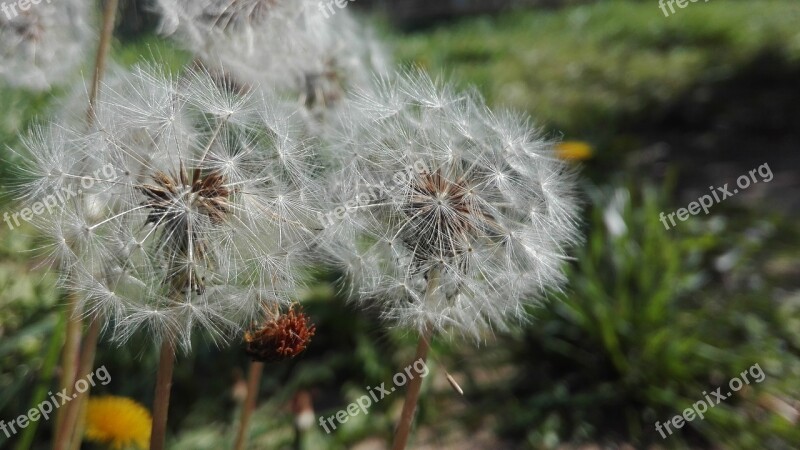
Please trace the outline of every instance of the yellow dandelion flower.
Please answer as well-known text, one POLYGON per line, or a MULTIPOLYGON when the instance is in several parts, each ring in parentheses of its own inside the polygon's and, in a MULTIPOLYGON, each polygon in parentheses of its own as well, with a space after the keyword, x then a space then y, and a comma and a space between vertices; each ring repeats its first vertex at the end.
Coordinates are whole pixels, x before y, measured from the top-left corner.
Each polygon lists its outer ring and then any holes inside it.
POLYGON ((144 449, 148 448, 151 431, 151 415, 147 409, 130 398, 111 396, 89 398, 86 415, 86 439, 106 445, 115 450, 133 447, 144 449))
POLYGON ((556 152, 559 158, 571 161, 579 161, 586 160, 592 157, 594 152, 593 148, 589 143, 582 141, 564 141, 556 146, 556 152))

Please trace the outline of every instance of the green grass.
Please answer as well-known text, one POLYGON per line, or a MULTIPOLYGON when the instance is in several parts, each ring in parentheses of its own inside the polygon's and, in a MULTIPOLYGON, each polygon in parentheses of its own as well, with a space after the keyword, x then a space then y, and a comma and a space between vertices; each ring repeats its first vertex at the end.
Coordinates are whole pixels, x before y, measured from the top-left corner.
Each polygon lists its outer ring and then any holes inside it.
POLYGON ((114 50, 114 60, 122 66, 129 67, 142 62, 155 62, 160 64, 171 73, 177 73, 181 71, 187 63, 191 61, 190 54, 179 49, 169 41, 155 36, 147 36, 140 39, 121 45, 117 45, 114 50))
POLYGON ((405 64, 417 64, 465 83, 476 83, 491 103, 528 111, 549 129, 584 135, 612 130, 616 124, 670 101, 697 83, 711 82, 728 78, 761 53, 776 53, 792 63, 800 63, 800 3, 793 0, 771 0, 754 2, 715 0, 711 2, 694 4, 665 18, 654 1, 642 3, 611 1, 554 11, 535 11, 468 20, 403 37, 396 42, 396 54, 405 64))

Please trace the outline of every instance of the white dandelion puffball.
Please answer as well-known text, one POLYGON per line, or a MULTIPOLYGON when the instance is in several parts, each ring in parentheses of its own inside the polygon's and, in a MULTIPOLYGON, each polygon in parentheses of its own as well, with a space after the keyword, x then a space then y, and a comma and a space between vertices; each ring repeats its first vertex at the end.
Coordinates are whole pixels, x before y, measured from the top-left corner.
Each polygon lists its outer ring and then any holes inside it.
POLYGON ((546 291, 559 288, 565 280, 561 270, 568 248, 578 240, 576 195, 573 172, 556 157, 551 143, 540 138, 527 119, 510 113, 496 114, 490 111, 477 93, 459 93, 418 71, 383 80, 375 92, 364 92, 342 119, 344 123, 333 154, 341 156, 340 170, 329 177, 327 211, 322 217, 330 255, 350 277, 355 296, 362 305, 378 307, 388 322, 420 331, 456 331, 479 339, 486 330, 506 329, 510 318, 525 319, 525 302, 536 302, 546 291))
POLYGON ((92 3, 86 0, 44 0, 33 4, 29 2, 28 9, 22 10, 21 5, 13 2, 5 2, 0 13, 0 78, 13 87, 18 87, 34 90, 46 90, 55 84, 63 84, 74 75, 85 58, 93 34, 89 22, 92 16, 90 12, 92 3))
POLYGON ((299 281, 298 269, 318 227, 312 201, 318 194, 310 174, 315 170, 311 150, 297 130, 297 113, 275 98, 236 95, 205 72, 191 72, 175 80, 154 68, 140 67, 107 85, 97 109, 95 125, 87 132, 84 128, 62 129, 57 126, 35 130, 24 142, 29 161, 25 168, 31 181, 25 185, 26 199, 35 215, 38 203, 41 214, 36 220, 52 239, 52 257, 61 263, 66 287, 80 297, 83 314, 104 319, 114 337, 122 343, 142 329, 158 340, 169 339, 189 348, 192 331, 198 328, 222 343, 261 317, 264 311, 289 302, 299 281))
POLYGON ((277 89, 291 95, 304 105, 310 120, 320 121, 325 118, 329 110, 337 108, 351 90, 371 81, 373 72, 386 73, 390 64, 387 54, 368 26, 356 20, 345 10, 338 9, 333 16, 328 13, 314 0, 157 0, 162 16, 161 33, 170 36, 190 51, 211 71, 228 78, 240 87, 247 89, 277 89))

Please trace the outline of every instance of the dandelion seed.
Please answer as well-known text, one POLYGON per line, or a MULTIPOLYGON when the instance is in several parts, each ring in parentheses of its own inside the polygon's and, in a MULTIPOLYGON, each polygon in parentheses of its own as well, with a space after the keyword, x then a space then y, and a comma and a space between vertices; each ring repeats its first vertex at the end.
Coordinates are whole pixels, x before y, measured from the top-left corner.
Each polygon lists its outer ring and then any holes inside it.
POLYGON ((464 395, 464 391, 458 383, 451 374, 447 373, 446 374, 446 379, 453 389, 461 395, 464 395))

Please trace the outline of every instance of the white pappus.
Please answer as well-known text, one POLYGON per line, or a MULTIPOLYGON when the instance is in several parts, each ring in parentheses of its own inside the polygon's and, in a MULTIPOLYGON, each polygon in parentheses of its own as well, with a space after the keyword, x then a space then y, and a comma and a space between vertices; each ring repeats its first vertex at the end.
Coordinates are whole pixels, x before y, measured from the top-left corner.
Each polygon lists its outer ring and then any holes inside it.
POLYGON ((312 150, 299 132, 303 125, 292 107, 273 97, 236 95, 205 72, 189 72, 175 79, 155 67, 140 67, 108 83, 98 107, 95 126, 63 130, 54 125, 36 130, 24 141, 24 152, 30 156, 24 169, 29 182, 23 186, 26 202, 43 201, 58 192, 74 192, 72 196, 60 196, 36 221, 50 238, 52 258, 61 264, 65 286, 80 297, 81 313, 103 319, 115 339, 124 343, 137 331, 145 331, 157 341, 168 339, 189 349, 193 330, 203 331, 219 342, 227 341, 275 306, 289 304, 300 281, 297 268, 304 263, 307 247, 314 243, 316 228, 314 202, 319 190, 311 175, 316 170, 312 150))
POLYGON ((63 84, 73 78, 81 64, 86 61, 87 52, 93 33, 90 24, 92 3, 87 0, 43 0, 33 4, 29 1, 27 9, 22 10, 20 5, 10 2, 3 2, 0 14, 0 78, 11 86, 37 91, 47 90, 53 85, 63 84))
POLYGON ((570 246, 578 241, 577 198, 573 171, 555 156, 552 142, 541 138, 528 118, 507 112, 493 113, 476 92, 457 93, 451 86, 434 81, 420 71, 408 71, 380 81, 375 90, 362 92, 341 119, 342 125, 332 154, 340 157, 339 169, 329 177, 327 209, 338 213, 322 215, 329 255, 349 276, 355 298, 361 305, 378 308, 390 323, 420 331, 455 331, 479 339, 486 330, 505 329, 512 318, 525 319, 525 303, 534 303, 549 290, 559 288, 565 280, 561 270, 570 246))

